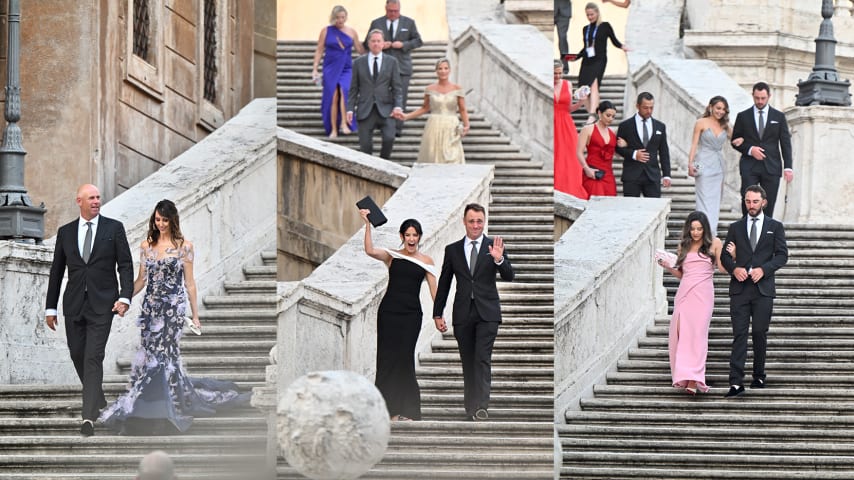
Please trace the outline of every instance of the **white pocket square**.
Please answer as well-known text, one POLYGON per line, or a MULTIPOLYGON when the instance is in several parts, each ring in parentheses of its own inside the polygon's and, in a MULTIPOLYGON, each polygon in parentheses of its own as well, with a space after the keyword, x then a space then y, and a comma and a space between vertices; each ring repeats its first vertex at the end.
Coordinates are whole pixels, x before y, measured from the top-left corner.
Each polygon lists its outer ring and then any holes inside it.
POLYGON ((771 122, 770 120, 770 124, 776 124, 780 122, 772 120, 771 122))
POLYGON ((405 28, 401 28, 400 31, 407 31, 409 30, 405 28))
POLYGON ((655 133, 656 135, 660 135, 661 133, 661 131, 656 130, 655 133))
POLYGON ((771 231, 767 231, 766 234, 772 234, 775 232, 771 231))

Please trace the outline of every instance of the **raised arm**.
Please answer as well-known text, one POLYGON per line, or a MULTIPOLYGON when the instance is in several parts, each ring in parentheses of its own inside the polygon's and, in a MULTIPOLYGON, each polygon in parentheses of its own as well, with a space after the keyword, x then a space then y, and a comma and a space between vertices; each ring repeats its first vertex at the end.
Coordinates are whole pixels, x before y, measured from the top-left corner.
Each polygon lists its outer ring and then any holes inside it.
POLYGON ((382 261, 387 265, 391 263, 392 257, 384 250, 380 249, 376 249, 373 247, 371 233, 371 225, 368 216, 371 210, 365 209, 360 209, 359 212, 365 223, 364 249, 366 254, 375 259, 382 261))

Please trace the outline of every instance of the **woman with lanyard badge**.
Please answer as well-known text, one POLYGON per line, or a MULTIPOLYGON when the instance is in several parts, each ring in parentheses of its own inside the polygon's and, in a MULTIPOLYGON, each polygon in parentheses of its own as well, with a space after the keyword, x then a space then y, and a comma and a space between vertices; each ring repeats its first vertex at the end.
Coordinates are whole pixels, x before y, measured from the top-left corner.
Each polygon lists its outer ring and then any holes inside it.
POLYGON ((585 10, 586 16, 590 24, 583 28, 584 47, 578 54, 578 58, 583 59, 578 80, 579 85, 589 87, 590 93, 586 99, 585 106, 589 114, 586 124, 594 123, 598 119, 593 110, 599 103, 599 89, 607 64, 607 42, 609 38, 616 47, 628 52, 627 46, 618 40, 610 24, 602 21, 598 5, 591 2, 586 5, 585 10))

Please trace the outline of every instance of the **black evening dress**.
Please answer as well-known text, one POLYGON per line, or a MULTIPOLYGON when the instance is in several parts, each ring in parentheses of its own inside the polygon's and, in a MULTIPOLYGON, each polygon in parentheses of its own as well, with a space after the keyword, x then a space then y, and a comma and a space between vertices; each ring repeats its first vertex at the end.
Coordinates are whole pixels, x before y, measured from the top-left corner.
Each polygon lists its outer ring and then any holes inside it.
POLYGON ((612 27, 608 22, 603 22, 597 25, 595 24, 589 24, 583 28, 584 45, 578 53, 578 57, 582 59, 578 82, 578 86, 592 86, 593 82, 597 81, 600 88, 607 64, 607 45, 609 40, 618 48, 622 48, 622 43, 617 39, 612 27), (593 46, 596 55, 592 57, 588 56, 587 47, 593 46))
POLYGON ((393 258, 389 267, 389 278, 388 287, 379 307, 377 333, 377 369, 375 385, 383 395, 390 416, 401 415, 414 420, 421 420, 420 391, 416 378, 414 352, 421 326, 423 315, 419 296, 422 283, 426 275, 425 270, 418 265, 405 259, 393 258))

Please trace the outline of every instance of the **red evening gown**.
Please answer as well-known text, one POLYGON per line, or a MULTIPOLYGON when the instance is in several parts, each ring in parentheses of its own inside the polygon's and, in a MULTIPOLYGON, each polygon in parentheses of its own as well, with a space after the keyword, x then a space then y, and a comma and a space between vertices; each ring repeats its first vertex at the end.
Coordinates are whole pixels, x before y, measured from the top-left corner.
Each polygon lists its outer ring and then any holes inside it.
POLYGON ((578 161, 576 151, 578 139, 576 127, 569 110, 572 100, 572 92, 568 81, 562 80, 562 84, 559 97, 554 97, 554 189, 585 200, 589 198, 587 191, 583 188, 582 183, 583 171, 578 161))
POLYGON ((583 178, 583 185, 585 189, 590 196, 616 196, 616 181, 613 172, 613 157, 616 146, 616 135, 608 128, 608 138, 607 142, 602 136, 597 125, 594 125, 587 147, 587 165, 592 168, 604 171, 605 173, 604 177, 598 180, 589 178, 585 175, 583 178))

